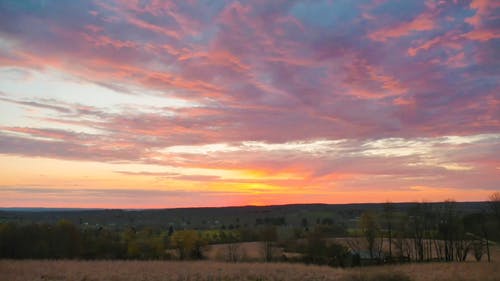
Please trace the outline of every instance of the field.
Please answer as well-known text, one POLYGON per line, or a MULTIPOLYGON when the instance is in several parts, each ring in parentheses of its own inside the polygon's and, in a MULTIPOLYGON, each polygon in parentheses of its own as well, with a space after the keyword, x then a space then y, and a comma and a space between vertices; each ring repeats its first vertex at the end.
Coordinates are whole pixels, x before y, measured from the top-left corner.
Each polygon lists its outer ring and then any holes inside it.
POLYGON ((459 280, 496 281, 500 280, 500 263, 438 263, 397 265, 348 269, 343 269, 319 266, 311 266, 300 264, 270 263, 224 263, 208 261, 177 262, 153 261, 24 261, 0 260, 0 280, 13 281, 50 280, 55 281, 69 280, 74 281, 136 281, 162 281, 227 280, 253 280, 258 281, 273 280, 312 280, 369 281, 384 280, 444 281, 459 280), (407 275, 410 279, 400 278, 389 279, 390 276, 394 277, 399 275, 407 275))

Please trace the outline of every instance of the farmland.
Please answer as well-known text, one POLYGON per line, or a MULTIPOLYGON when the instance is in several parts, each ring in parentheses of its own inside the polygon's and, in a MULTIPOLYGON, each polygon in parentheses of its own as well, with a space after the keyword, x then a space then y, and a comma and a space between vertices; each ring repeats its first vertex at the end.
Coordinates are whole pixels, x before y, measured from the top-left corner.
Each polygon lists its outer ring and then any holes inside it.
POLYGON ((450 201, 439 203, 340 205, 302 205, 255 207, 127 211, 106 210, 94 211, 6 211, 0 212, 0 258, 11 259, 63 259, 188 260, 209 260, 240 262, 267 261, 290 261, 342 267, 400 262, 467 261, 486 259, 491 260, 490 248, 500 242, 498 214, 492 211, 496 203, 463 203, 450 201))

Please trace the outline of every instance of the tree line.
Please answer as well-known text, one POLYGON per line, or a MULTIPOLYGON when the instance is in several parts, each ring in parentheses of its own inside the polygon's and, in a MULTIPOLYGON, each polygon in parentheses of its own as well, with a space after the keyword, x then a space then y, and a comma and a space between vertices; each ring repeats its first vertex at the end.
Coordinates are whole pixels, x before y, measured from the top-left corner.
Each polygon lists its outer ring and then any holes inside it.
POLYGON ((230 244, 248 241, 261 241, 268 246, 267 258, 271 261, 271 246, 274 246, 277 239, 276 228, 267 226, 251 228, 242 228, 230 230, 195 230, 191 229, 179 230, 174 230, 172 226, 165 230, 146 227, 142 228, 129 227, 123 230, 113 229, 97 226, 80 226, 66 220, 62 220, 55 224, 41 223, 18 223, 12 222, 0 223, 0 258, 25 259, 158 259, 179 259, 183 260, 196 259, 204 259, 204 247, 211 244, 230 244))
POLYGON ((214 230, 196 230, 192 229, 176 230, 171 226, 167 228, 155 229, 149 227, 117 229, 95 226, 77 225, 63 219, 56 224, 42 223, 0 223, 0 258, 27 259, 175 259, 188 260, 204 258, 206 246, 213 244, 226 244, 226 260, 234 262, 241 260, 239 242, 260 241, 261 249, 264 261, 282 261, 310 263, 344 267, 365 264, 378 264, 399 262, 454 261, 465 261, 469 256, 477 260, 491 260, 491 243, 500 242, 500 193, 495 193, 490 197, 488 208, 474 213, 462 213, 458 210, 454 201, 447 201, 442 204, 416 203, 409 209, 401 210, 396 209, 397 204, 387 203, 378 211, 365 211, 358 219, 358 227, 352 230, 331 220, 318 220, 314 226, 303 217, 299 228, 286 225, 285 218, 267 219, 259 220, 256 226, 214 230), (287 252, 298 254, 292 257, 277 253, 277 249, 287 252), (289 235, 281 235, 284 230, 289 235))
POLYGON ((359 252, 365 251, 369 254, 369 259, 377 263, 382 263, 412 261, 420 262, 429 261, 465 261, 469 256, 473 256, 477 261, 481 261, 485 255, 487 260, 491 260, 490 248, 492 241, 500 241, 500 193, 495 193, 490 197, 489 208, 480 212, 465 214, 458 213, 455 201, 449 200, 438 206, 427 203, 416 203, 408 212, 402 213, 395 210, 393 204, 389 203, 385 204, 382 212, 378 213, 368 212, 363 213, 359 221, 359 231, 356 236, 363 239, 348 239, 349 247, 359 252))

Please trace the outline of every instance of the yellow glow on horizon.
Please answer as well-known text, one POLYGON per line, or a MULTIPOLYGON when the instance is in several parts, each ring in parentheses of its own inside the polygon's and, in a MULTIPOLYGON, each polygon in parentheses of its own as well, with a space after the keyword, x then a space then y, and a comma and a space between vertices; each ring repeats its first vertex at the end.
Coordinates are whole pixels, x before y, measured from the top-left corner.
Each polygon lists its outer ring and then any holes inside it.
POLYGON ((230 170, 224 169, 178 168, 172 169, 167 166, 126 163, 104 163, 85 161, 77 161, 0 155, 0 164, 3 168, 0 172, 0 191, 4 190, 0 205, 6 206, 18 201, 25 205, 26 193, 22 193, 23 187, 35 191, 28 196, 37 202, 36 205, 50 207, 66 206, 81 207, 94 207, 153 208, 187 206, 271 205, 277 204, 314 203, 395 202, 422 201, 439 201, 450 199, 460 201, 485 200, 492 190, 478 189, 471 190, 437 186, 416 185, 401 189, 389 189, 370 187, 355 187, 356 182, 368 181, 374 177, 350 174, 332 174, 325 176, 316 184, 299 172, 285 171, 274 173, 260 169, 230 170), (143 199, 115 203, 113 198, 108 198, 109 202, 93 201, 93 190, 107 192, 114 190, 126 190, 144 192, 143 199), (192 202, 185 198, 179 201, 170 201, 162 198, 169 198, 169 192, 180 192, 184 194, 207 194, 213 198, 210 202, 198 198, 192 202), (58 194, 57 190, 71 190, 70 194, 58 194), (159 196, 147 191, 166 192, 164 196, 159 196), (155 202, 144 203, 150 196, 155 196, 155 202), (44 188, 50 188, 55 191, 44 192, 44 188), (18 187, 21 192, 15 192, 18 187))
POLYGON ((77 161, 42 158, 34 158, 0 155, 0 164, 5 168, 1 171, 0 186, 46 186, 66 188, 105 189, 156 189, 163 190, 167 189, 198 190, 203 186, 212 191, 225 192, 236 192, 253 194, 257 193, 283 191, 281 187, 255 182, 261 180, 270 180, 296 178, 292 173, 269 175, 262 171, 242 170, 208 169, 188 168, 184 169, 176 168, 168 172, 169 168, 156 165, 146 165, 123 163, 106 163, 83 161, 77 161), (215 176, 214 180, 206 183, 202 176, 215 176), (197 176, 201 177, 198 181, 197 176))

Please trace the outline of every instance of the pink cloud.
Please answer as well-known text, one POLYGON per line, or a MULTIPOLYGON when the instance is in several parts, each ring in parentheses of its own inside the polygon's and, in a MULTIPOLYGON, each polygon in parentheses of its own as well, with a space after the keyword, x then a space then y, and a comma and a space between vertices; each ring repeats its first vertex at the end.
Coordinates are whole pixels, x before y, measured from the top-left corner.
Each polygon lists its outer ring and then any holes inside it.
POLYGON ((427 31, 432 30, 437 27, 434 19, 432 15, 428 13, 424 13, 419 15, 409 22, 400 23, 395 26, 386 27, 376 31, 369 34, 369 39, 376 41, 380 41, 385 42, 387 39, 403 37, 408 35, 413 32, 422 31, 427 31))
POLYGON ((489 30, 482 29, 478 30, 475 30, 468 32, 463 35, 466 38, 470 40, 483 41, 488 41, 494 39, 500 38, 500 30, 489 30))
POLYGON ((492 0, 472 0, 470 3, 470 8, 475 10, 475 14, 471 17, 467 18, 465 21, 470 24, 476 28, 482 27, 483 22, 492 16, 492 12, 499 8, 500 8, 500 3, 496 1, 492 0))

